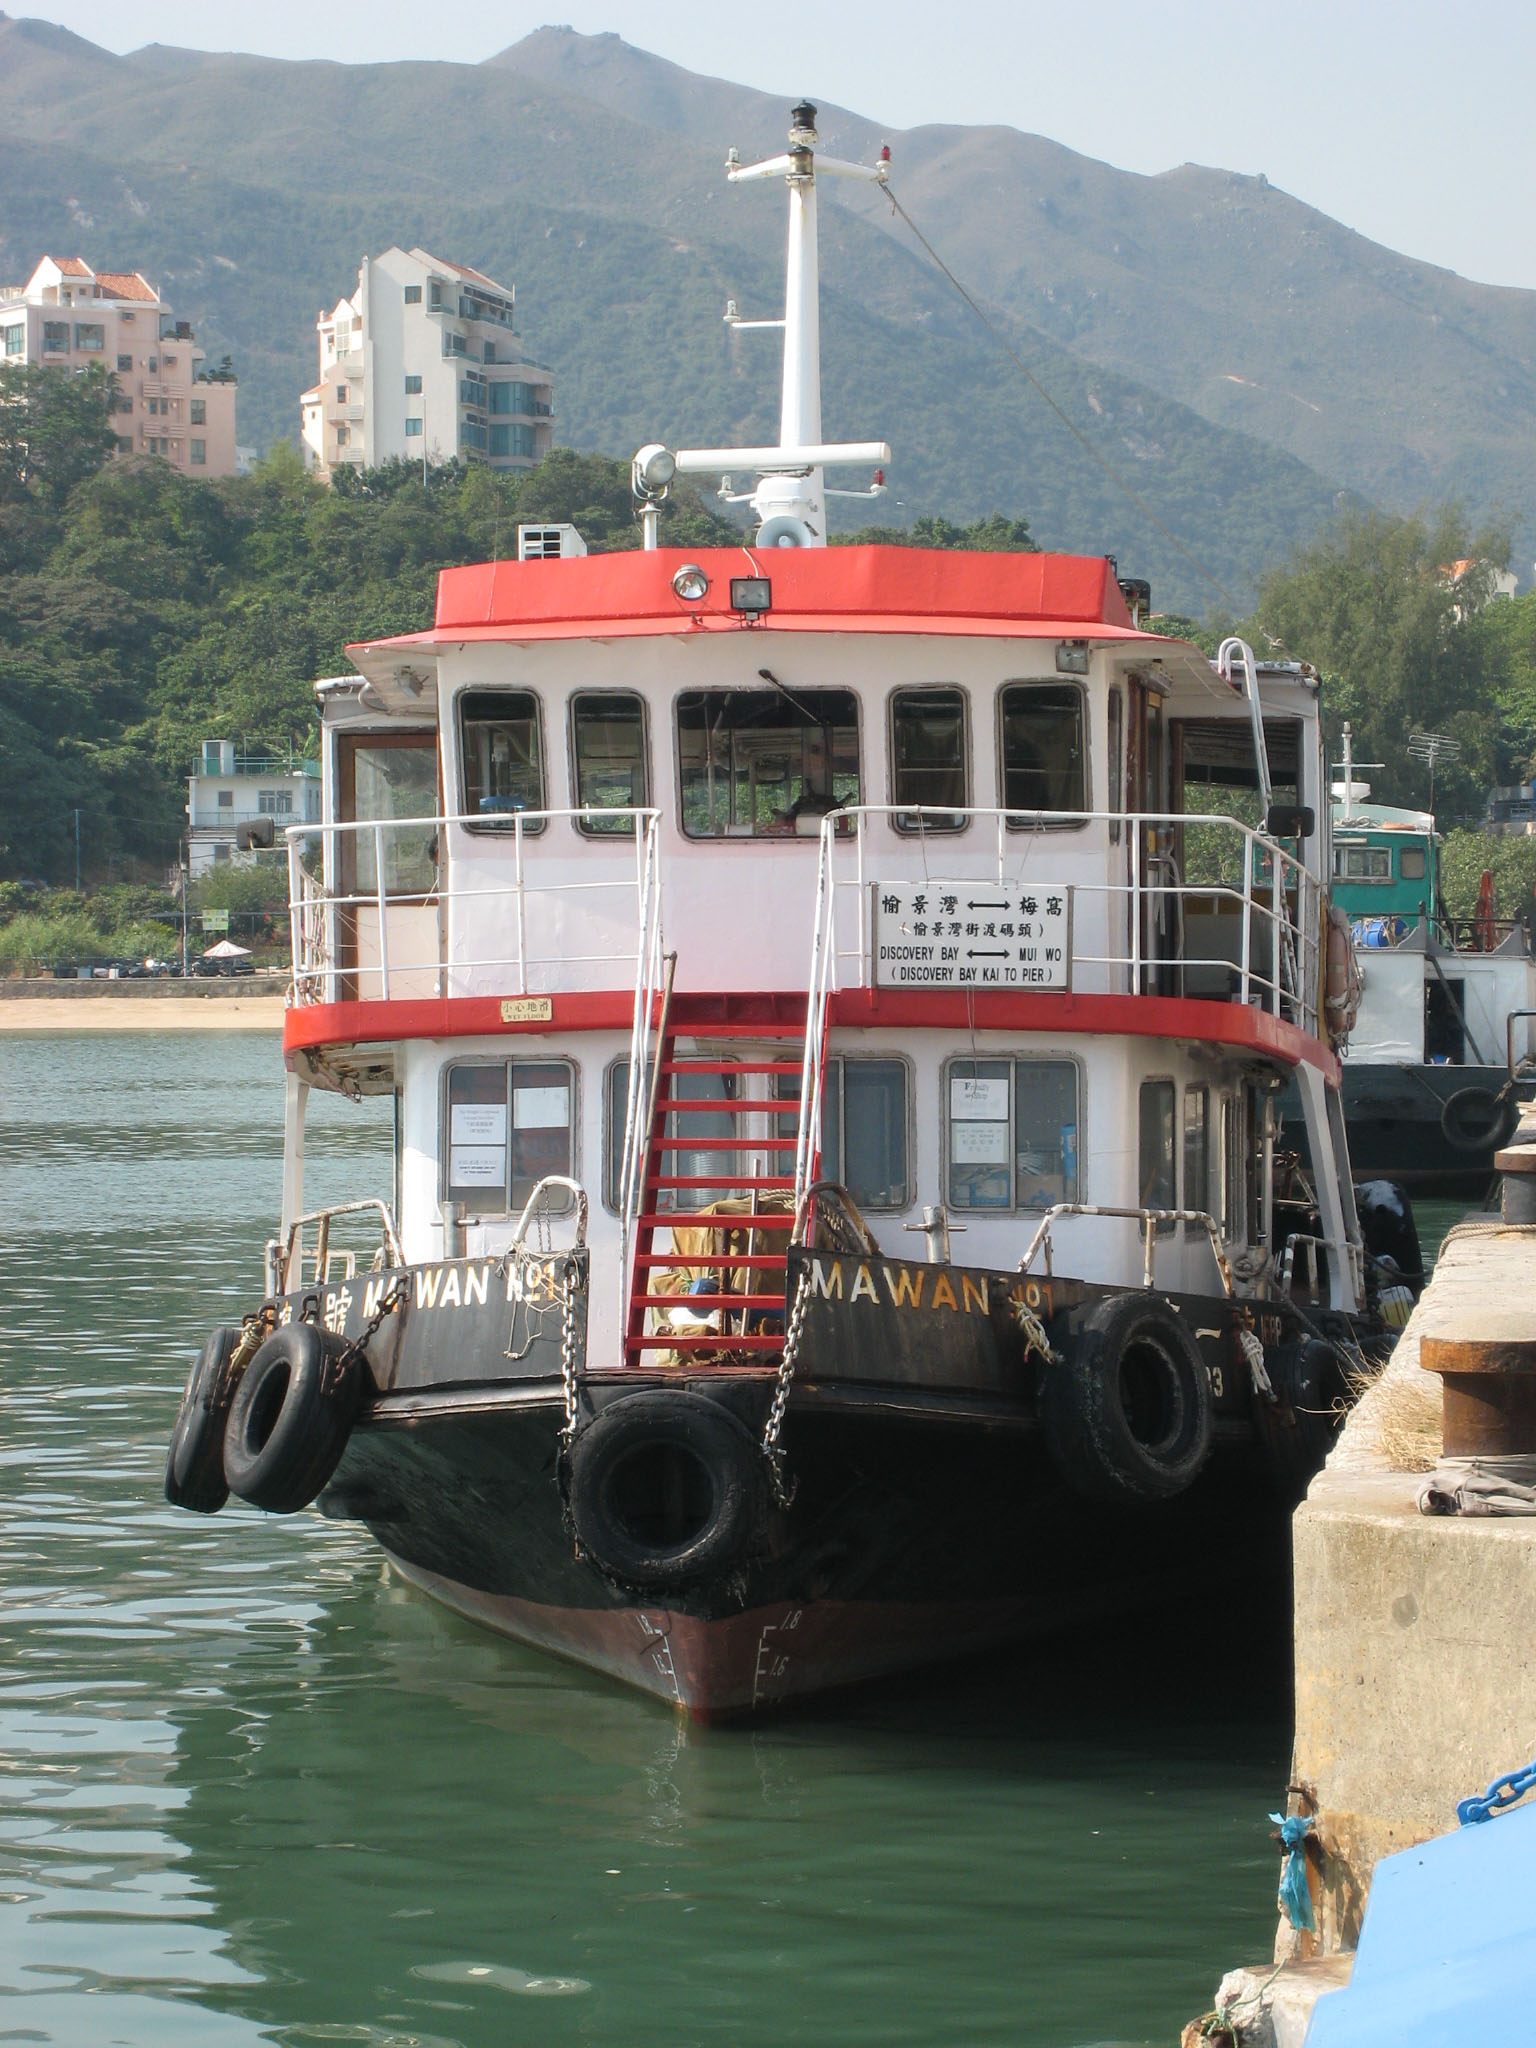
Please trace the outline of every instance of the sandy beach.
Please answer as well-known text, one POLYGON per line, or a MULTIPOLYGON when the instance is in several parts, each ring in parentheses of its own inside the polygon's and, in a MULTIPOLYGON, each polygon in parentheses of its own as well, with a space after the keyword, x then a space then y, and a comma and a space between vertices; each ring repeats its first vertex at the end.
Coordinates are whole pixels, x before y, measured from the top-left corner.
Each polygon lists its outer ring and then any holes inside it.
POLYGON ((154 1032, 253 1030, 280 1031, 285 1007, 282 993, 162 992, 151 984, 116 984, 59 994, 52 991, 70 984, 43 984, 49 993, 24 994, 5 990, 0 982, 0 1033, 129 1031, 154 1032))

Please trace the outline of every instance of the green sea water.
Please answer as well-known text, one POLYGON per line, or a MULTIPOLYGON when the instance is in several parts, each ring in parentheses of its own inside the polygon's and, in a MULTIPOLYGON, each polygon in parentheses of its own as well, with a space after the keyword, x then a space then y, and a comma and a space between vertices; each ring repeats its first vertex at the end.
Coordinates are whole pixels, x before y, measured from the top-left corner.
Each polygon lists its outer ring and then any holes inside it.
MULTIPOLYGON (((391 1578, 366 1533, 307 1514, 278 1520, 233 1507, 209 1520, 170 1509, 161 1490, 165 1445, 189 1359, 208 1327, 251 1305, 279 1193, 281 1083, 271 1034, 0 1036, 0 2042, 236 2048, 259 2042, 690 2048, 690 2044, 955 2044, 1171 2043, 1229 1965, 1269 1953, 1277 1866, 1266 1819, 1286 1786, 1289 1674, 1284 1590, 1264 1581, 1090 1637, 854 1694, 755 1729, 687 1730, 659 1705, 474 1629, 391 1578)), ((387 1111, 312 1098, 308 1192, 316 1201, 387 1190, 387 1111)))

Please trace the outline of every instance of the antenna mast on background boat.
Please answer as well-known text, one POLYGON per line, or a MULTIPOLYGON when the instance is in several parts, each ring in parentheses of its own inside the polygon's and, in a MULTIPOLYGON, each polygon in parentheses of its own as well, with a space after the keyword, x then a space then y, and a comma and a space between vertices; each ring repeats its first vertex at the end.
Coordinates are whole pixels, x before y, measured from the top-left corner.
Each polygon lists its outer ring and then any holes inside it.
POLYGON ((776 447, 671 451, 655 443, 641 449, 633 461, 633 485, 641 504, 646 548, 658 546, 660 502, 676 474, 715 474, 723 477, 720 494, 728 503, 750 502, 760 522, 755 543, 764 546, 825 546, 826 538, 825 500, 830 495, 874 497, 885 489, 880 474, 868 491, 827 491, 822 472, 830 465, 889 464, 891 452, 886 443, 826 444, 822 442, 819 340, 819 277, 816 178, 818 174, 884 185, 888 175, 889 151, 872 167, 816 155, 816 107, 804 101, 792 110, 788 152, 744 167, 733 148, 727 156, 727 178, 734 184, 783 176, 790 192, 784 316, 779 320, 741 320, 734 301, 728 302, 725 321, 734 329, 782 329, 784 338, 780 438, 776 447), (757 471, 759 480, 750 492, 732 493, 728 473, 736 469, 757 471))

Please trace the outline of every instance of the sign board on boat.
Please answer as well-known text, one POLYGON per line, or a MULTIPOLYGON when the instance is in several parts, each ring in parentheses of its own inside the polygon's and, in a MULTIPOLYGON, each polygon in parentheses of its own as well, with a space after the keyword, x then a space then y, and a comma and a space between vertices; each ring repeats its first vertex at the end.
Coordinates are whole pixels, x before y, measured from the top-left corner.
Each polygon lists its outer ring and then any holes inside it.
POLYGON ((872 921, 875 985, 892 988, 994 988, 1064 990, 1070 986, 1071 888, 1058 885, 994 884, 972 881, 874 882, 872 921))

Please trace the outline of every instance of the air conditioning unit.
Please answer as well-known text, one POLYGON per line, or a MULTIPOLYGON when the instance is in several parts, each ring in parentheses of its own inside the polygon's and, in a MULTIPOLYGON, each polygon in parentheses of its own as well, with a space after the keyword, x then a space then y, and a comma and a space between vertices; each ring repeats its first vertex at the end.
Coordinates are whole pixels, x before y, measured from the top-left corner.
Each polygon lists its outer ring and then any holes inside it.
POLYGON ((547 525, 520 524, 517 529, 519 561, 581 557, 587 554, 587 546, 574 525, 566 523, 547 525))

